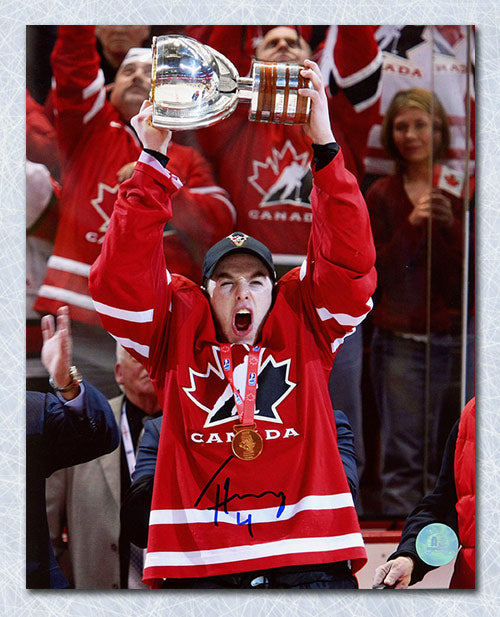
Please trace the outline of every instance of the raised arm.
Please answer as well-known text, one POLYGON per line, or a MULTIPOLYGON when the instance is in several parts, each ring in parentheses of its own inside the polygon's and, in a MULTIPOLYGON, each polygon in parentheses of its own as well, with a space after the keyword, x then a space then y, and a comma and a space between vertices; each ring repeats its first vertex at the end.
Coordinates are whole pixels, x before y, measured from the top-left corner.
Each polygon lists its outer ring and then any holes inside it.
POLYGON ((138 114, 131 119, 131 123, 137 134, 144 148, 166 155, 168 146, 172 136, 172 132, 168 129, 154 127, 151 120, 152 116, 152 103, 145 100, 142 104, 138 114))
POLYGON ((56 121, 57 136, 63 161, 79 143, 85 129, 99 120, 107 106, 104 76, 100 67, 100 60, 96 49, 95 26, 62 26, 58 26, 58 37, 51 58, 51 62, 54 78, 53 100, 56 113, 56 121))
POLYGON ((172 216, 171 196, 183 184, 156 159, 165 155, 171 136, 170 131, 153 127, 150 123, 152 105, 144 101, 139 113, 131 120, 145 148, 140 157, 132 177, 121 185, 100 256, 93 265, 89 279, 89 286, 95 306, 105 328, 135 357, 149 369, 152 364, 151 343, 161 344, 158 337, 167 336, 172 292, 172 277, 166 269, 163 247, 163 229, 172 216))
POLYGON ((61 391, 62 397, 67 400, 73 400, 80 392, 80 386, 75 382, 73 377, 70 373, 72 365, 72 342, 70 324, 69 309, 66 305, 58 309, 56 321, 52 315, 47 315, 43 317, 41 323, 43 342, 41 353, 41 359, 55 386, 62 388, 70 388, 66 391, 61 391))
POLYGON ((58 469, 85 462, 114 450, 119 445, 119 433, 114 416, 106 398, 88 382, 77 379, 70 371, 72 363, 72 343, 68 306, 64 306, 58 309, 57 321, 50 315, 42 318, 42 329, 43 343, 41 354, 43 364, 51 376, 51 384, 59 391, 57 396, 50 393, 27 392, 27 435, 38 433, 43 434, 44 451, 43 463, 47 477, 58 469))
POLYGON ((336 351, 344 336, 360 323, 371 307, 371 296, 376 285, 375 253, 368 212, 357 182, 353 175, 345 169, 342 152, 335 143, 329 120, 327 100, 319 68, 312 61, 306 61, 307 67, 302 74, 311 80, 314 88, 301 90, 301 94, 311 97, 312 103, 310 122, 303 129, 312 140, 314 150, 313 173, 314 179, 311 200, 313 218, 307 258, 301 269, 303 296, 309 305, 309 314, 328 341, 332 352, 336 351))

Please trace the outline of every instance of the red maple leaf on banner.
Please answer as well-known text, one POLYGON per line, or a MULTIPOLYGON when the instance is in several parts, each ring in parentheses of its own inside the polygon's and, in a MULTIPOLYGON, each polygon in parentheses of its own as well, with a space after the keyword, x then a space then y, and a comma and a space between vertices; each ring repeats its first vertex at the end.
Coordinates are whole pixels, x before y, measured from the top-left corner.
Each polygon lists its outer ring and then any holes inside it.
POLYGON ((459 184, 459 182, 455 174, 449 174, 444 177, 447 184, 451 186, 458 186, 459 184))

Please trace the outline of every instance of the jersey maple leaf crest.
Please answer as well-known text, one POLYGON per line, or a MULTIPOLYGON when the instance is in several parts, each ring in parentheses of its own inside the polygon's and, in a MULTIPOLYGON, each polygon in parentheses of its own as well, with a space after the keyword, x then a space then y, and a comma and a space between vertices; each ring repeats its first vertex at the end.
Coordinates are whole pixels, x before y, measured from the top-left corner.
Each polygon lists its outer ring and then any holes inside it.
MULTIPOLYGON (((218 348, 213 347, 214 363, 208 363, 206 372, 199 372, 189 367, 190 386, 183 388, 184 392, 195 404, 207 414, 204 424, 204 428, 212 427, 229 422, 237 421, 238 417, 233 394, 231 387, 224 375, 221 367, 218 348)), ((259 420, 283 424, 282 420, 278 412, 278 406, 290 393, 296 384, 289 380, 290 358, 283 361, 276 361, 273 356, 269 354, 260 364, 258 374, 258 385, 256 403, 255 418, 259 420)), ((234 368, 234 382, 239 391, 243 391, 247 370, 247 355, 245 361, 234 368)))
POLYGON ((271 155, 266 158, 264 162, 253 160, 253 173, 248 179, 249 183, 263 196, 259 206, 260 208, 284 204, 288 204, 302 207, 311 208, 310 201, 310 194, 312 187, 312 174, 310 168, 308 151, 298 154, 290 140, 286 140, 281 150, 273 148, 271 155))
POLYGON ((116 198, 116 194, 119 187, 119 183, 112 187, 111 187, 104 183, 100 182, 98 184, 98 195, 90 201, 91 205, 102 218, 104 223, 98 228, 98 232, 105 233, 109 224, 110 217, 116 198), (110 214, 106 213, 108 209, 110 214))

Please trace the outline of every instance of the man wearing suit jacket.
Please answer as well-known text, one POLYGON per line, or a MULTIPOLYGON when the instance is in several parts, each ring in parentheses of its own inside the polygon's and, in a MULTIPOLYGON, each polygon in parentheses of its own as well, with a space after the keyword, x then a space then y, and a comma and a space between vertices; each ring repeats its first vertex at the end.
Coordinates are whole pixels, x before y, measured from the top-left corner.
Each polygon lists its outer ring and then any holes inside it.
POLYGON ((56 394, 27 391, 26 396, 26 548, 26 558, 27 588, 35 589, 48 588, 66 588, 69 584, 57 564, 50 544, 45 505, 45 490, 46 478, 59 468, 84 462, 113 450, 119 445, 119 431, 108 403, 103 395, 80 377, 76 368, 71 365, 72 354, 68 307, 58 309, 57 326, 56 330, 53 315, 42 318, 42 333, 43 337, 42 362, 51 376, 50 382, 56 394))
POLYGON ((115 371, 115 378, 124 394, 109 401, 117 422, 121 426, 122 444, 116 451, 82 465, 61 470, 51 477, 47 486, 47 510, 50 532, 56 556, 72 585, 78 589, 147 588, 142 582, 142 552, 132 545, 120 530, 120 507, 122 499, 130 484, 130 478, 135 466, 135 454, 139 437, 146 421, 162 413, 151 381, 143 367, 129 354, 118 344, 115 371), (66 533, 68 541, 62 541, 66 533))

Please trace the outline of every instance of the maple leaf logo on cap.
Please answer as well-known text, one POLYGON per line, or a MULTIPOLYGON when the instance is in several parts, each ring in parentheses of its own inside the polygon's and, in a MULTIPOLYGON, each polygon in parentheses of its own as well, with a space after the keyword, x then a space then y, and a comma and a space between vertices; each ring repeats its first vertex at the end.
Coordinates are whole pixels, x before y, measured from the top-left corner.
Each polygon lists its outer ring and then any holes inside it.
POLYGON ((248 237, 246 234, 240 233, 233 233, 226 237, 233 243, 233 244, 239 248, 243 245, 248 237))

